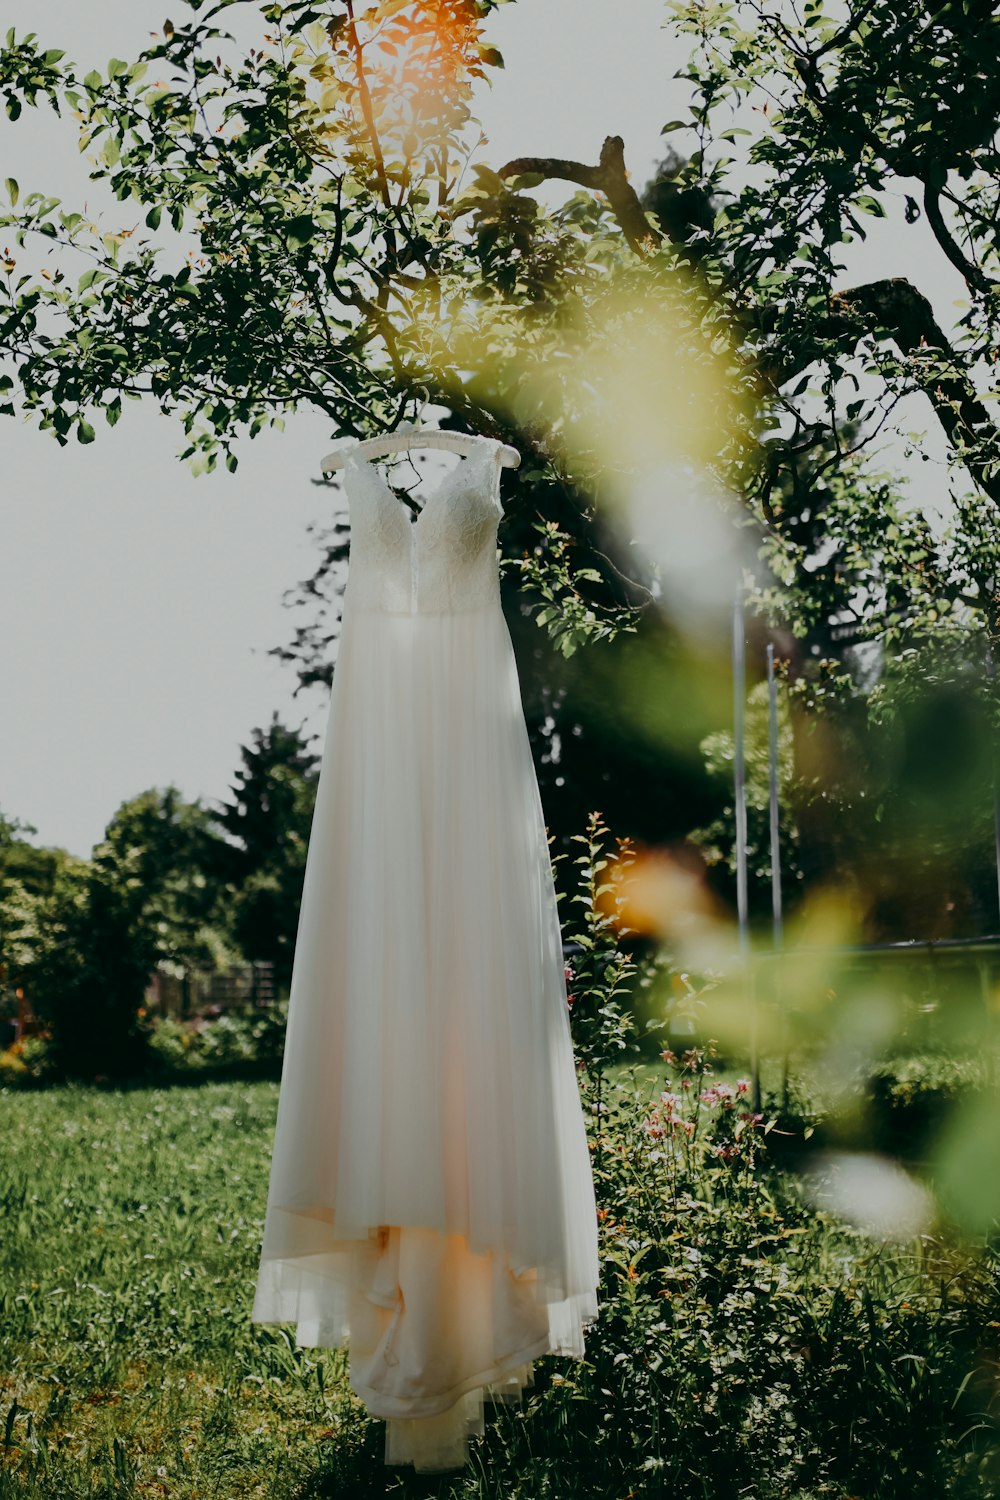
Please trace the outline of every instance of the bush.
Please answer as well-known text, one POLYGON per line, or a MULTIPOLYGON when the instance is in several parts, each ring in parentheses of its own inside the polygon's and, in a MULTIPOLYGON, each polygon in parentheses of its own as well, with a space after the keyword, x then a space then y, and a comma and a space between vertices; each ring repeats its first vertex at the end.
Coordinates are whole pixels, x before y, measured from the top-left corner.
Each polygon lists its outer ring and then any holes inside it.
POLYGON ((182 1022, 169 1017, 159 1017, 154 1020, 150 1041, 151 1064, 154 1072, 178 1070, 197 1064, 199 1052, 199 1031, 189 1023, 182 1022))
POLYGON ((94 862, 84 869, 63 872, 42 910, 25 979, 33 1010, 50 1028, 54 1070, 59 1077, 89 1081, 126 1078, 141 1072, 148 1059, 149 1027, 142 1004, 146 984, 157 955, 156 935, 144 910, 145 897, 136 879, 124 879, 95 854, 94 862))
POLYGON ((960 1100, 990 1087, 990 1066, 987 1056, 949 1056, 935 1053, 890 1057, 860 1066, 837 1095, 830 1095, 818 1078, 810 1093, 823 1099, 810 1144, 873 1151, 915 1165, 929 1160, 937 1136, 960 1100))
POLYGON ((884 1060, 864 1081, 863 1092, 870 1111, 870 1127, 875 1148, 903 1158, 920 1159, 926 1156, 929 1146, 957 1101, 971 1091, 986 1087, 989 1082, 987 1062, 980 1056, 963 1058, 940 1055, 923 1055, 884 1060))
POLYGON ((22 1087, 37 1086, 51 1081, 56 1072, 51 1039, 43 1035, 22 1038, 0 1053, 0 1087, 22 1087))
POLYGON ((287 997, 263 1010, 254 1007, 229 1011, 215 1018, 182 1023, 171 1018, 155 1018, 150 1044, 154 1072, 176 1074, 217 1074, 227 1069, 237 1070, 250 1064, 259 1071, 275 1070, 282 1059, 288 1011, 287 997))
POLYGON ((577 867, 577 890, 568 907, 584 916, 579 933, 564 928, 576 947, 571 1004, 601 1230, 600 1314, 581 1361, 568 1361, 538 1384, 524 1420, 507 1423, 510 1471, 531 1473, 531 1488, 515 1488, 516 1500, 572 1494, 578 1500, 624 1494, 643 1500, 670 1494, 696 1500, 746 1493, 756 1500, 844 1500, 847 1495, 877 1500, 942 1493, 968 1500, 997 1493, 1000 1398, 986 1372, 994 1358, 989 1327, 1000 1311, 993 1249, 962 1254, 928 1233, 917 1246, 886 1243, 816 1209, 796 1177, 775 1167, 774 1138, 806 1148, 826 1125, 793 1088, 786 1103, 766 1095, 761 1112, 749 1107, 749 1079, 719 1077, 716 1044, 662 1051, 652 1083, 641 1064, 649 1039, 639 1040, 622 998, 630 972, 606 898, 609 845, 603 825, 592 820, 577 867), (932 1268, 955 1256, 946 1279, 932 1268), (979 1287, 979 1301, 964 1296, 964 1285, 979 1287))
MULTIPOLYGON (((674 1494, 693 1500, 743 1492, 759 1500, 865 1497, 881 1500, 934 1493, 985 1497, 995 1492, 987 1470, 996 1458, 998 1392, 985 1376, 966 1379, 989 1357, 991 1335, 984 1331, 1000 1309, 993 1252, 965 1257, 926 1235, 919 1251, 871 1239, 811 1206, 794 1176, 771 1169, 769 1150, 775 1116, 748 1108, 749 1080, 719 1080, 713 1043, 680 1055, 664 1051, 660 1078, 651 1089, 634 1067, 604 1079, 592 1150, 602 1247, 600 1314, 582 1362, 566 1362, 533 1395, 525 1442, 551 1462, 551 1487, 534 1492, 596 1498, 627 1493, 639 1500, 674 1494), (930 1266, 951 1254, 947 1287, 930 1266), (964 1283, 977 1287, 982 1306, 963 1296, 964 1283)), ((583 1081, 593 1120, 598 1107, 592 1078, 583 1081)))
MULTIPOLYGON (((278 1072, 283 1053, 288 1007, 287 997, 264 1010, 256 1009, 235 1010, 215 1018, 183 1022, 170 1017, 154 1017, 149 1023, 149 1050, 143 1066, 132 1075, 135 1080, 203 1077, 243 1071, 266 1076, 278 1072)), ((20 1088, 62 1081, 61 1055, 49 1035, 27 1037, 0 1052, 0 1087, 20 1088)), ((100 1052, 94 1052, 94 1081, 115 1081, 110 1073, 102 1073, 100 1052)))

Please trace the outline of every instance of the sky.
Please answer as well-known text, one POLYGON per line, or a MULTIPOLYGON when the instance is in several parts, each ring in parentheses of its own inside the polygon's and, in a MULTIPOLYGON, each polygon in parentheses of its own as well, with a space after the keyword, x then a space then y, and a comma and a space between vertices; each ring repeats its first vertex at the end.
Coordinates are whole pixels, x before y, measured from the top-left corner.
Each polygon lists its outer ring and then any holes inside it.
MULTIPOLYGON (((317 553, 306 524, 325 521, 340 496, 316 485, 322 457, 340 437, 326 416, 306 410, 287 417, 284 433, 268 430, 238 444, 239 470, 195 476, 176 458, 187 442, 178 417, 164 417, 154 402, 127 402, 114 430, 96 423, 97 441, 63 448, 29 421, 0 419, 0 811, 36 827, 35 841, 88 856, 120 802, 152 786, 177 785, 185 796, 211 802, 226 795, 242 744, 275 713, 309 733, 323 730, 326 692, 295 696, 295 672, 266 653, 291 637, 294 616, 281 604, 284 592, 312 573, 317 553)), ((664 0, 623 0, 610 27, 607 0, 518 0, 493 13, 488 34, 506 61, 477 99, 476 112, 489 138, 478 159, 496 167, 516 155, 545 154, 596 162, 605 135, 621 134, 632 179, 640 188, 664 154, 663 123, 684 116, 688 86, 672 77, 685 63, 688 42, 666 30, 664 0)), ((165 0, 109 0, 83 7, 64 0, 1 0, 1 30, 36 31, 45 47, 62 47, 83 69, 133 57, 164 22, 165 0)), ((60 198, 65 211, 116 201, 89 178, 72 121, 28 108, 14 125, 0 114, 0 177, 60 198)), ((930 298, 945 328, 953 323, 964 286, 927 239, 925 226, 903 224, 901 190, 845 268, 845 280, 905 274, 930 298)), ((910 463, 915 504, 935 504, 944 484, 944 447, 922 401, 900 411, 901 423, 925 433, 926 464, 910 463)))

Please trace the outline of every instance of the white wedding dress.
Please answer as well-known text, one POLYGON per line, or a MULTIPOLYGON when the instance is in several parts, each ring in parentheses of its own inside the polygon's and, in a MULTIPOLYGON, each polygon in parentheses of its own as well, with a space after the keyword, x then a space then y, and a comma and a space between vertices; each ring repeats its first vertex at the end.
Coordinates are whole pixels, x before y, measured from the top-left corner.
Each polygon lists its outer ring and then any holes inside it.
POLYGON ((485 440, 441 482, 414 524, 377 469, 352 452, 344 468, 351 527, 349 577, 301 903, 262 1249, 251 1321, 295 1324, 299 1346, 347 1346, 351 1385, 373 1415, 386 1419, 385 1460, 429 1471, 462 1466, 470 1437, 483 1431, 484 1395, 518 1402, 538 1356, 584 1356, 583 1329, 597 1317, 598 1251, 594 1188, 569 1026, 561 937, 543 814, 498 583, 499 445, 485 440))

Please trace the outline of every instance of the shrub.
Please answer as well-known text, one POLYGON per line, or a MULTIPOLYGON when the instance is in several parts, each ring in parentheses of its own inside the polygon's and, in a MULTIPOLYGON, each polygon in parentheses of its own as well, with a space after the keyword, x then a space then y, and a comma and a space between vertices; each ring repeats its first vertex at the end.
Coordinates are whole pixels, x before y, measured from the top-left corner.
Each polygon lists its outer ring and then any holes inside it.
POLYGON ((287 1023, 288 1002, 286 998, 264 1009, 252 1008, 229 1011, 215 1018, 183 1023, 167 1017, 156 1018, 150 1044, 154 1071, 179 1074, 213 1072, 253 1064, 265 1069, 281 1062, 287 1023))
POLYGON ((819 1079, 810 1093, 825 1096, 816 1119, 814 1142, 850 1149, 860 1147, 915 1164, 928 1161, 936 1138, 961 1099, 990 1087, 990 1062, 985 1055, 966 1056, 937 1054, 893 1056, 860 1065, 835 1095, 830 1095, 819 1079))
POLYGON ((151 1063, 154 1071, 182 1069, 197 1064, 200 1053, 199 1031, 188 1023, 179 1021, 171 1017, 157 1017, 154 1021, 150 1041, 151 1063))
POLYGON ((678 1056, 665 1049, 660 1077, 652 1088, 635 1067, 605 1078, 602 1113, 591 1143, 601 1234, 600 1314, 582 1361, 564 1363, 532 1396, 523 1440, 551 1463, 552 1487, 532 1492, 592 1497, 626 1493, 639 1500, 674 1494, 693 1500, 745 1492, 760 1500, 864 1495, 879 1500, 931 1493, 986 1497, 994 1492, 987 1471, 995 1460, 1000 1399, 985 1370, 999 1301, 990 1277, 996 1254, 974 1271, 972 1256, 959 1274, 955 1253, 947 1284, 930 1269, 935 1242, 927 1235, 919 1252, 871 1239, 810 1206, 796 1179, 769 1166, 773 1116, 748 1108, 749 1080, 720 1080, 711 1043, 678 1056), (978 1285, 978 1304, 963 1301, 961 1277, 978 1285))
POLYGON ((901 1157, 922 1158, 959 1097, 988 1084, 987 1067, 982 1057, 959 1058, 940 1055, 896 1058, 884 1061, 870 1073, 863 1083, 863 1092, 870 1109, 870 1127, 876 1148, 901 1157))
POLYGON ((678 1052, 664 1047, 652 1082, 643 1067, 639 1040, 622 1003, 629 962, 611 916, 597 912, 609 857, 606 828, 593 819, 579 861, 573 911, 585 914, 581 933, 565 925, 581 959, 574 965, 571 1020, 580 1029, 580 1088, 589 1127, 602 1259, 598 1321, 588 1335, 585 1357, 542 1377, 523 1418, 501 1423, 512 1471, 529 1470, 532 1487, 515 1490, 517 1500, 572 1493, 576 1500, 626 1494, 640 1500, 671 1494, 694 1500, 744 1493, 756 1500, 844 1500, 847 1495, 879 1500, 943 1492, 964 1499, 995 1494, 1000 1398, 992 1378, 992 1335, 985 1331, 998 1313, 994 1251, 984 1249, 978 1270, 939 1276, 931 1269, 932 1251, 942 1243, 925 1235, 919 1247, 881 1242, 813 1207, 795 1175, 775 1169, 772 1144, 780 1128, 804 1144, 822 1124, 796 1091, 751 1110, 749 1079, 720 1077, 715 1042, 678 1052), (963 1276, 978 1277, 979 1303, 963 1300, 963 1276))
POLYGON ((0 1087, 17 1086, 23 1085, 27 1080, 28 1070, 25 1063, 18 1052, 16 1044, 0 1053, 0 1087))
POLYGON ((93 863, 81 871, 67 871, 61 876, 45 906, 27 972, 27 984, 33 1009, 51 1028, 53 1065, 59 1076, 84 1080, 119 1079, 140 1072, 147 1060, 148 1025, 141 1005, 146 984, 157 954, 156 935, 144 911, 145 898, 138 880, 108 866, 97 849, 93 863))
POLYGON ((0 1053, 0 1087, 25 1087, 48 1083, 54 1075, 55 1069, 51 1039, 43 1035, 22 1038, 0 1053))

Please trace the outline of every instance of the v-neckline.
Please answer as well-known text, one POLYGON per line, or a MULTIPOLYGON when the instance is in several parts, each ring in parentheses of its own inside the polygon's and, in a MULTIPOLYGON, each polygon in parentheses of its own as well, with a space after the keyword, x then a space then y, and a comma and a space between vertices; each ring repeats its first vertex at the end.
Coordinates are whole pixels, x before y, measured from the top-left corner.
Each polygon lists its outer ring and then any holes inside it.
POLYGON ((448 487, 456 475, 464 474, 473 461, 483 457, 490 446, 484 442, 481 448, 477 447, 444 475, 442 479, 420 507, 414 520, 408 519, 402 504, 381 472, 365 456, 354 451, 347 456, 347 462, 353 462, 373 477, 380 491, 396 510, 411 536, 419 530, 427 512, 447 491, 448 487))

